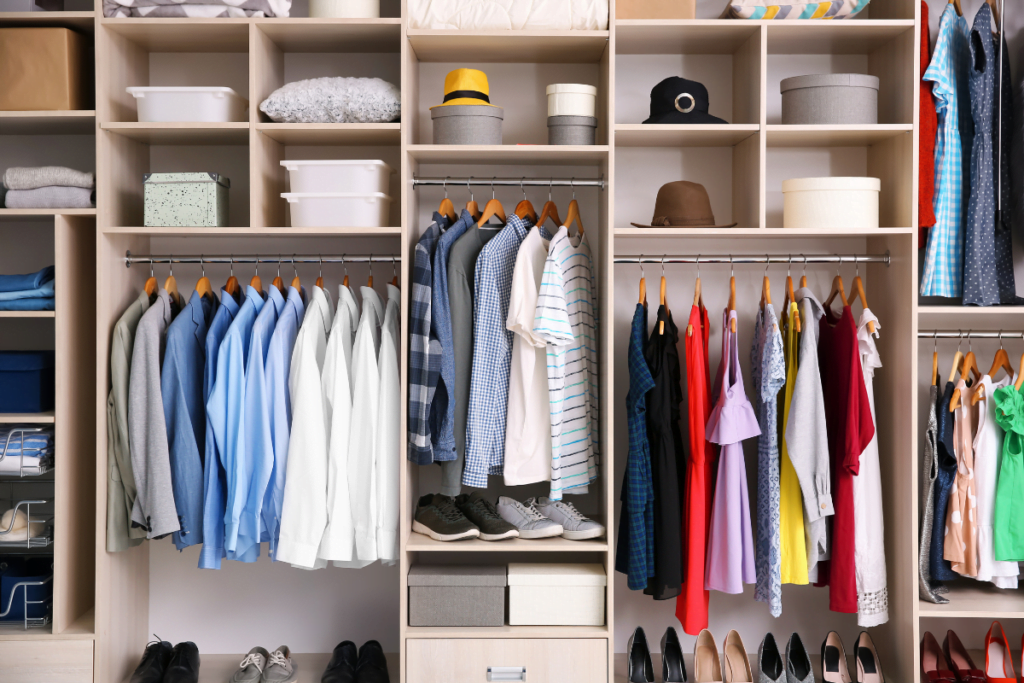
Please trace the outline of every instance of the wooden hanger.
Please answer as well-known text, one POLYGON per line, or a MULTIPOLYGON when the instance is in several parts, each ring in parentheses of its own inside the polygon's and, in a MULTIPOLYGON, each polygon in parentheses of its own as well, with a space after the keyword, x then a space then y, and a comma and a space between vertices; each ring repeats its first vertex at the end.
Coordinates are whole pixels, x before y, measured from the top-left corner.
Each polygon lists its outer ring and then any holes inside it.
POLYGON ((447 176, 444 183, 443 183, 445 195, 438 209, 438 213, 446 217, 450 223, 454 223, 457 219, 453 204, 449 198, 446 185, 447 176))
POLYGON ((293 256, 292 263, 293 267, 294 276, 290 286, 294 288, 301 293, 301 283, 300 278, 297 272, 297 268, 295 267, 294 256, 293 256))
POLYGON ((367 287, 373 288, 373 277, 372 268, 373 256, 371 252, 368 263, 369 269, 369 274, 368 278, 367 287))
POLYGON ((280 266, 281 258, 279 255, 278 264, 278 268, 276 277, 272 280, 272 285, 278 289, 282 294, 287 294, 283 282, 283 280, 280 275, 280 266))
POLYGON ((153 265, 151 261, 151 271, 150 276, 146 281, 144 285, 144 290, 148 297, 150 298, 151 302, 156 294, 158 284, 153 270, 153 265))
POLYGON ((770 281, 768 275, 768 266, 769 264, 766 260, 766 266, 765 273, 763 277, 760 305, 761 312, 763 312, 766 304, 771 304, 770 281))
POLYGON ((968 354, 964 358, 961 370, 961 375, 966 381, 969 377, 973 377, 974 381, 979 380, 982 376, 980 369, 977 363, 977 359, 973 351, 969 350, 968 354))
POLYGON ((543 226, 550 217, 555 223, 556 227, 560 227, 562 222, 558 214, 557 208, 551 198, 551 187, 549 184, 549 190, 548 199, 543 206, 541 213, 536 223, 537 227, 543 226))
POLYGON ((173 303, 179 302, 180 296, 175 278, 173 275, 173 265, 169 263, 169 275, 164 284, 164 289, 170 296, 173 303))
POLYGON ((1001 336, 1002 332, 1000 332, 1000 347, 997 351, 992 366, 987 374, 994 379, 1000 368, 1005 370, 1007 374, 1011 379, 1014 375, 1014 370, 1012 366, 1008 355, 1002 345, 1002 340, 1001 336))
POLYGON ((322 265, 322 256, 320 256, 318 276, 315 282, 315 287, 323 288, 322 265))
POLYGON ((646 281, 643 269, 643 257, 641 254, 640 259, 641 277, 639 283, 639 298, 638 303, 645 306, 647 305, 646 286, 646 281))
MULTIPOLYGON (((853 292, 862 305, 863 309, 869 309, 862 281, 858 273, 852 282, 853 292)), ((875 326, 874 321, 868 321, 868 330, 871 335, 875 334, 875 326)))
POLYGON ((962 17, 963 13, 960 0, 949 0, 948 4, 953 5, 957 15, 962 17))
POLYGON ((215 300, 215 294, 213 290, 211 282, 205 274, 205 266, 202 255, 201 258, 201 262, 202 274, 195 287, 195 291, 201 296, 215 300))
POLYGON ((787 324, 792 324, 797 333, 801 333, 801 324, 799 311, 798 309, 790 322, 790 314, 791 304, 795 302, 795 295, 793 285, 793 281, 791 276, 787 271, 786 286, 786 298, 784 304, 784 316, 787 324))
POLYGON ((492 187, 492 197, 485 205, 483 212, 478 221, 478 228, 483 226, 492 216, 497 216, 502 224, 507 223, 507 219, 501 202, 495 198, 493 184, 492 187))
MULTIPOLYGON (((728 309, 730 312, 735 311, 735 301, 736 297, 735 288, 735 280, 734 273, 732 269, 732 257, 730 257, 730 266, 731 270, 730 283, 730 294, 728 304, 728 309)), ((736 333, 736 322, 735 318, 732 318, 730 328, 732 333, 736 333)))
POLYGON ((1001 28, 1000 17, 998 9, 998 3, 994 0, 987 0, 987 4, 989 5, 993 16, 994 22, 993 30, 994 28, 997 33, 1001 28))
POLYGON ((806 256, 804 256, 804 265, 802 274, 800 280, 800 288, 806 288, 807 286, 806 268, 808 260, 806 256))
MULTIPOLYGON (((579 210, 579 206, 575 196, 575 191, 573 186, 573 196, 568 208, 565 222, 562 224, 569 228, 575 221, 580 235, 584 234, 584 226, 583 226, 579 210)), ((574 178, 570 182, 571 187, 574 178)))
MULTIPOLYGON (((667 281, 664 272, 664 255, 662 258, 662 275, 660 281, 660 289, 659 298, 660 306, 665 308, 666 317, 669 314, 667 304, 666 292, 667 288, 667 281)), ((663 319, 659 323, 659 335, 663 335, 665 323, 663 319)))
POLYGON ((938 371, 938 361, 939 359, 937 351, 933 352, 932 373, 932 385, 937 387, 939 378, 938 371))
POLYGON ((237 300, 240 287, 239 283, 233 272, 233 257, 230 258, 230 275, 223 289, 230 295, 237 300))
POLYGON ((258 274, 258 268, 259 260, 257 257, 256 262, 256 269, 253 277, 250 282, 250 286, 254 289, 261 294, 263 293, 262 283, 261 279, 258 274))
POLYGON ((467 202, 465 209, 472 216, 474 220, 478 220, 480 217, 480 211, 477 203, 475 200, 471 186, 472 175, 467 180, 467 187, 470 194, 470 198, 467 202))
POLYGON ((524 219, 529 216, 535 225, 537 221, 537 214, 532 204, 527 198, 523 182, 525 181, 525 177, 521 179, 521 189, 523 193, 523 199, 517 205, 514 212, 519 218, 524 219))
MULTIPOLYGON (((961 362, 963 359, 963 354, 958 349, 954 357, 952 369, 949 377, 948 382, 953 382, 961 368, 961 362)), ((949 412, 952 413, 959 404, 960 397, 958 389, 955 389, 951 399, 949 412)))
MULTIPOLYGON (((697 258, 697 274, 695 282, 695 289, 693 301, 693 306, 703 307, 702 294, 702 289, 699 266, 700 268, 700 255, 697 258)), ((687 325, 687 337, 692 336, 693 332, 693 325, 687 325)))
POLYGON ((1018 379, 1016 381, 1014 385, 1016 390, 1020 391, 1022 384, 1024 384, 1024 354, 1022 354, 1020 361, 1021 370, 1018 375, 1018 379))
MULTIPOLYGON (((824 305, 824 308, 829 309, 837 294, 845 307, 849 305, 846 295, 842 279, 838 269, 837 268, 837 274, 833 280, 831 292, 824 305)), ((841 268, 842 262, 840 257, 839 267, 841 268)))
POLYGON ((393 278, 391 282, 392 286, 398 287, 398 281, 396 265, 395 258, 396 257, 392 256, 393 272, 393 278))

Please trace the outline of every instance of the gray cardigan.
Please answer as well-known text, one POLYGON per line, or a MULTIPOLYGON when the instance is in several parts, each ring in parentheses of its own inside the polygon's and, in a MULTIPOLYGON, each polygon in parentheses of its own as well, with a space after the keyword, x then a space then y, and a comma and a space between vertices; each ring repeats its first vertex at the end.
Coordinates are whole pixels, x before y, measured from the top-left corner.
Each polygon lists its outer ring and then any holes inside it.
POLYGON ((817 579, 817 562, 830 558, 825 517, 835 514, 830 489, 830 464, 823 397, 818 360, 819 319, 824 315, 824 308, 808 288, 801 288, 794 294, 801 310, 802 334, 800 339, 797 376, 794 385, 789 419, 785 435, 788 454, 799 480, 803 496, 805 529, 807 540, 809 577, 812 582, 817 579))

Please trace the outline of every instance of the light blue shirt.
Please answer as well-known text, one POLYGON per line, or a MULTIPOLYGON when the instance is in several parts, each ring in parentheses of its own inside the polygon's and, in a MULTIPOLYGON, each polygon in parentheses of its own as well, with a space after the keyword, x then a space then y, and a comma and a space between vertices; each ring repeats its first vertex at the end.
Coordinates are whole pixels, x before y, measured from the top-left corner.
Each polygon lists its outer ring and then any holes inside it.
POLYGON ((285 304, 279 315, 267 353, 264 373, 267 391, 266 400, 270 440, 272 447, 272 468, 263 501, 261 530, 265 531, 266 536, 261 536, 261 540, 269 541, 271 558, 275 558, 280 531, 292 411, 289 384, 292 354, 297 334, 305 313, 305 293, 290 286, 285 304))
POLYGON ((173 495, 181 529, 173 534, 173 541, 179 550, 202 542, 203 492, 203 452, 206 428, 204 391, 205 344, 208 325, 217 309, 216 301, 194 291, 187 305, 168 327, 161 378, 161 389, 168 440, 173 495))
POLYGON ((258 556, 258 545, 243 553, 236 552, 238 535, 237 518, 232 515, 238 497, 245 495, 244 483, 239 480, 238 462, 247 452, 244 412, 245 388, 245 369, 250 349, 249 344, 254 323, 265 302, 262 294, 250 286, 246 290, 246 297, 225 334, 218 351, 217 370, 213 390, 207 403, 208 418, 212 424, 220 462, 224 469, 225 481, 225 493, 223 547, 228 558, 254 563, 258 556))
MULTIPOLYGON (((205 434, 203 524, 203 547, 200 554, 199 568, 220 569, 223 554, 223 515, 225 496, 224 487, 225 478, 208 409, 205 434)), ((217 371, 218 352, 221 341, 239 309, 239 305, 232 296, 221 288, 221 302, 208 329, 205 341, 206 359, 203 384, 204 405, 208 404, 213 388, 217 371)))

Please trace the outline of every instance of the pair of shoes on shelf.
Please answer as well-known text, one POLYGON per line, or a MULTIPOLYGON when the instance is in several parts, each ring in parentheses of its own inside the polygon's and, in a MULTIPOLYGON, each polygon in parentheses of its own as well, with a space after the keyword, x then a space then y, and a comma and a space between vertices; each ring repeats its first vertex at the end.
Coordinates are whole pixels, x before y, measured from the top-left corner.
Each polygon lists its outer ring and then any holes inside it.
POLYGON ((985 638, 985 671, 978 669, 957 635, 952 630, 948 630, 941 648, 932 633, 925 631, 920 646, 920 650, 923 679, 926 683, 1016 683, 1017 679, 1009 644, 1000 621, 993 621, 985 638))
MULTIPOLYGON (((628 642, 627 683, 654 683, 654 669, 646 636, 642 627, 637 627, 628 642)), ((668 627, 661 641, 662 663, 662 682, 667 683, 684 683, 688 681, 680 643, 674 627, 668 627)))
POLYGON ((509 497, 503 496, 498 499, 497 509, 502 518, 514 526, 518 530, 520 538, 529 539, 546 538, 560 536, 568 540, 585 540, 603 537, 605 533, 604 526, 580 513, 571 502, 553 501, 545 497, 530 498, 521 503, 509 497))
POLYGON ((832 630, 823 642, 821 648, 821 655, 823 678, 824 683, 849 683, 853 680, 857 683, 885 683, 877 651, 871 638, 867 631, 862 631, 854 645, 854 659, 856 663, 857 678, 851 679, 845 649, 839 634, 832 630))
POLYGON ((454 498, 440 494, 428 494, 420 498, 417 505, 412 528, 414 532, 426 535, 435 540, 444 542, 466 540, 478 538, 485 541, 498 541, 521 536, 516 528, 501 517, 493 504, 477 491, 471 494, 464 494, 454 498))
POLYGON ((290 683, 296 679, 298 666, 293 661, 291 652, 288 646, 282 645, 272 653, 259 646, 252 648, 240 664, 228 683, 290 683))
POLYGON ((321 683, 390 683, 386 660, 380 643, 375 640, 369 640, 357 651, 356 645, 351 641, 344 641, 335 648, 330 661, 321 678, 321 683))
POLYGON ((814 683, 814 675, 808 653, 798 633, 793 632, 787 645, 784 663, 773 633, 766 634, 758 650, 759 683, 814 683))
POLYGON ((694 649, 694 683, 751 683, 753 678, 745 647, 739 633, 734 630, 728 632, 720 659, 715 639, 709 630, 705 629, 698 634, 694 649))
POLYGON ((130 678, 130 683, 198 683, 200 660, 198 648, 192 641, 182 642, 172 647, 170 642, 158 640, 148 643, 140 663, 130 678))

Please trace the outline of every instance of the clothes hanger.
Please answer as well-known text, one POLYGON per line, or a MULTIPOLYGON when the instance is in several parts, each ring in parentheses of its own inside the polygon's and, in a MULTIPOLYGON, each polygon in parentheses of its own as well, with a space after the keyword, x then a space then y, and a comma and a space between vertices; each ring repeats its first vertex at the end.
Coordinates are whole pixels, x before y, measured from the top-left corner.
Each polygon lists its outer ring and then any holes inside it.
POLYGON ((347 271, 347 265, 345 261, 345 256, 343 253, 342 258, 342 263, 344 271, 343 283, 342 283, 344 287, 349 287, 349 277, 347 271))
POLYGON ((473 177, 469 176, 467 180, 467 188, 470 194, 470 198, 464 209, 470 213, 474 220, 478 220, 480 217, 480 212, 471 187, 471 181, 473 177))
POLYGON ((521 189, 523 194, 523 198, 516 207, 514 212, 519 218, 523 219, 529 216, 536 226, 537 214, 532 204, 527 198, 526 192, 524 186, 525 176, 521 180, 521 189))
POLYGON ((230 295, 237 300, 240 287, 239 283, 233 272, 233 256, 229 257, 230 269, 230 275, 223 289, 230 295))
POLYGON ((438 213, 446 217, 450 223, 454 223, 457 217, 456 216, 453 204, 449 198, 446 183, 448 178, 447 175, 443 184, 444 190, 444 197, 438 209, 438 213))
MULTIPOLYGON (((728 310, 731 312, 735 311, 735 281, 733 263, 733 259, 730 254, 730 270, 731 274, 730 279, 730 293, 728 305, 728 310)), ((732 333, 736 333, 736 322, 735 318, 731 318, 730 328, 732 333)))
POLYGON ((169 264, 169 275, 164 284, 164 288, 170 296, 172 301, 176 303, 180 300, 180 296, 175 278, 173 275, 173 255, 169 259, 168 266, 169 264))
POLYGON ((791 321, 789 313, 792 303, 795 303, 795 295, 793 287, 793 280, 791 274, 792 255, 790 255, 787 269, 786 288, 786 295, 783 314, 785 325, 793 324, 794 329, 797 333, 801 333, 801 325, 799 311, 794 315, 791 321))
POLYGON ((763 313, 766 304, 771 304, 770 281, 768 276, 769 262, 769 257, 766 253, 766 269, 763 278, 760 304, 760 308, 763 313))
POLYGON ((281 256, 279 255, 277 266, 277 274, 273 281, 272 280, 272 285, 278 289, 282 294, 286 293, 284 286, 283 281, 280 274, 280 270, 281 256))
POLYGON ((315 287, 323 288, 322 265, 322 255, 319 255, 319 267, 318 276, 315 282, 315 287))
POLYGON ((205 274, 205 268, 204 257, 201 255, 200 261, 202 274, 195 287, 195 291, 201 296, 210 298, 212 301, 216 298, 210 281, 205 274))
POLYGON ((969 352, 964 358, 963 365, 961 369, 961 375, 970 386, 970 378, 972 375, 975 382, 980 379, 982 375, 978 366, 976 357, 972 349, 972 341, 970 336, 968 336, 969 348, 969 352), (967 374, 970 370, 970 375, 967 374))
POLYGON ((960 0, 949 0, 948 4, 953 5, 957 15, 962 17, 963 13, 960 0))
MULTIPOLYGON (((1001 28, 999 11, 996 0, 987 0, 987 4, 988 4, 991 10, 993 16, 996 32, 999 32, 1000 28, 1001 28)), ((1001 59, 1001 54, 999 58, 1001 59)))
POLYGON ((373 287, 373 279, 372 268, 373 256, 371 252, 368 263, 369 269, 369 273, 367 286, 371 288, 373 287))
POLYGON ((933 335, 933 348, 932 371, 932 386, 938 386, 939 375, 938 372, 938 365, 939 355, 937 349, 937 333, 933 335))
MULTIPOLYGON (((700 256, 699 254, 696 260, 697 270, 697 274, 695 284, 695 290, 693 302, 693 306, 703 307, 701 282, 700 273, 700 256)), ((688 324, 687 329, 687 337, 692 336, 693 332, 693 326, 688 324)))
POLYGON ((807 287, 806 267, 808 262, 806 255, 802 255, 804 256, 804 261, 802 275, 800 281, 800 288, 804 288, 807 287))
POLYGON ((579 207, 575 195, 575 191, 573 183, 574 179, 573 177, 570 181, 573 195, 567 211, 568 212, 564 224, 568 229, 575 221, 580 235, 584 234, 584 229, 579 211, 579 207))
POLYGON ((1004 369, 1011 379, 1014 375, 1014 370, 1012 366, 1008 355, 1003 347, 1002 336, 1002 330, 1000 330, 999 335, 1000 346, 995 356, 992 366, 987 374, 994 379, 997 373, 1000 368, 1004 369))
POLYGON ((845 292, 840 272, 842 263, 842 257, 839 257, 839 265, 837 268, 837 274, 833 280, 832 287, 830 294, 824 305, 824 309, 829 309, 836 296, 839 295, 844 307, 849 305, 845 292))
POLYGON ((549 188, 548 199, 543 206, 541 213, 536 223, 537 227, 543 226, 549 218, 553 220, 557 226, 561 226, 562 222, 558 214, 557 208, 552 199, 552 190, 551 186, 554 180, 549 179, 549 188))
MULTIPOLYGON (((664 267, 664 256, 663 254, 661 263, 662 269, 662 273, 660 283, 660 306, 665 308, 666 316, 669 314, 666 297, 667 283, 664 267)), ((659 322, 659 335, 664 335, 664 320, 659 322)))
POLYGON ((154 268, 152 261, 150 261, 151 271, 150 276, 146 281, 144 285, 144 291, 150 299, 151 304, 154 300, 158 285, 157 281, 155 277, 154 268))
POLYGON ((396 264, 394 255, 392 257, 393 273, 393 278, 391 282, 392 286, 398 287, 398 282, 396 264))
MULTIPOLYGON (((954 366, 949 379, 951 383, 959 372, 961 379, 967 380, 965 375, 966 367, 963 362, 966 358, 961 352, 960 348, 962 344, 963 333, 960 329, 960 339, 957 352, 954 358, 954 366)), ((951 398, 949 412, 952 413, 960 405, 961 395, 959 388, 955 388, 951 398)))
POLYGON ((1022 354, 1020 361, 1021 372, 1018 374, 1018 378, 1014 385, 1016 390, 1020 391, 1022 385, 1024 385, 1024 354, 1022 354))
POLYGON ((261 278, 259 277, 258 272, 259 259, 257 256, 256 261, 255 272, 253 277, 250 282, 250 286, 262 295, 263 291, 261 278))
MULTIPOLYGON (((859 300, 863 309, 869 309, 862 281, 859 275, 859 261, 855 255, 856 274, 852 284, 853 292, 859 300)), ((874 321, 868 321, 868 330, 870 334, 874 335, 876 331, 874 321)))
POLYGON ((641 277, 639 283, 639 298, 638 303, 643 305, 646 307, 647 303, 646 290, 646 283, 643 265, 643 256, 641 253, 640 260, 641 277))
POLYGON ((297 272, 297 269, 295 265, 294 254, 291 261, 293 267, 294 276, 290 286, 294 288, 301 293, 301 283, 300 278, 297 272))
POLYGON ((492 216, 497 216, 503 225, 508 222, 502 205, 500 201, 496 199, 492 181, 492 198, 486 204, 482 214, 478 220, 478 228, 483 226, 492 216))

